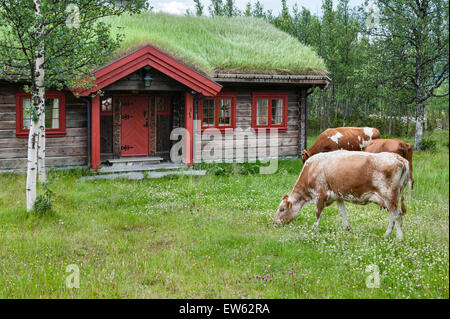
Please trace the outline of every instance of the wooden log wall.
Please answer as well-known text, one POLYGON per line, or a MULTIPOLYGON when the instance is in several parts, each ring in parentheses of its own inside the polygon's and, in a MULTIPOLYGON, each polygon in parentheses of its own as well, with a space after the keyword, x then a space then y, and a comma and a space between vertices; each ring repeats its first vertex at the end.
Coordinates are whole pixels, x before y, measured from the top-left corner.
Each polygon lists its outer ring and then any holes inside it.
MULTIPOLYGON (((74 97, 71 93, 67 93, 66 98, 66 137, 48 137, 46 140, 46 165, 49 167, 72 166, 82 166, 87 165, 88 161, 87 110, 87 106, 85 102, 74 97)), ((23 86, 0 82, 0 171, 11 170, 22 171, 26 170, 27 150, 28 138, 16 138, 16 92, 21 90, 23 86)))
MULTIPOLYGON (((299 145, 298 141, 299 135, 299 115, 300 89, 292 90, 283 90, 288 92, 288 115, 287 130, 284 132, 278 132, 278 140, 272 139, 267 131, 265 139, 257 138, 262 136, 257 133, 249 136, 235 133, 227 139, 224 134, 220 134, 209 136, 201 135, 197 127, 194 134, 194 162, 201 162, 203 151, 213 148, 220 148, 222 144, 222 151, 216 154, 210 153, 212 155, 211 159, 218 162, 222 159, 229 161, 233 160, 242 161, 254 155, 263 158, 271 157, 270 150, 271 143, 278 146, 278 156, 298 156, 299 145)), ((234 91, 237 92, 236 103, 236 128, 240 128, 246 131, 251 128, 252 118, 252 90, 243 89, 234 91)))

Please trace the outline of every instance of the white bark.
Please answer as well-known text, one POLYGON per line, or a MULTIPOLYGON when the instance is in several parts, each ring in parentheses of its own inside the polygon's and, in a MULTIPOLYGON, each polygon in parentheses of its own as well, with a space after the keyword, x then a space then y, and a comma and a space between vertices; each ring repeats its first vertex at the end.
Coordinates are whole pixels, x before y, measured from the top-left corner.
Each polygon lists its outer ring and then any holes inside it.
MULTIPOLYGON (((45 101, 44 96, 45 92, 44 81, 44 70, 43 66, 44 62, 44 50, 43 45, 38 45, 36 50, 35 71, 35 79, 33 84, 32 97, 32 107, 33 113, 31 117, 31 124, 28 142, 27 178, 26 187, 26 193, 27 211, 33 210, 34 208, 36 197, 36 181, 38 162, 38 155, 45 155, 45 117, 43 117, 45 110, 45 101), (38 152, 39 136, 44 135, 43 143, 44 147, 38 152)), ((44 26, 37 24, 35 34, 36 40, 40 39, 44 31, 44 26)), ((39 19, 41 14, 40 9, 40 0, 34 0, 34 8, 36 17, 39 19)))
POLYGON ((416 150, 420 150, 423 136, 423 132, 424 114, 424 107, 423 103, 419 103, 417 106, 417 116, 416 123, 415 136, 414 149, 416 150))
MULTIPOLYGON (((37 156, 38 176, 39 182, 44 183, 46 182, 46 178, 45 157, 46 144, 45 135, 45 98, 43 97, 41 98, 44 100, 44 104, 42 113, 41 114, 40 112, 38 130, 39 128, 38 135, 38 151, 37 156)), ((41 74, 44 74, 44 69, 40 70, 41 74)))
POLYGON ((26 193, 27 211, 30 211, 34 209, 34 205, 36 198, 36 178, 37 156, 38 123, 31 121, 31 125, 30 130, 28 141, 28 151, 27 170, 26 193))

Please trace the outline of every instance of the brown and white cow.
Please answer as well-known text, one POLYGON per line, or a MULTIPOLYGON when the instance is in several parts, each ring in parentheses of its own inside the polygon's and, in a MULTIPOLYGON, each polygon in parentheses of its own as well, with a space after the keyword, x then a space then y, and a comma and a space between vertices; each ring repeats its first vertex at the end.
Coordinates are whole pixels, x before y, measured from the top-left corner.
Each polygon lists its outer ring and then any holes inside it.
POLYGON ((370 141, 380 138, 380 132, 375 128, 363 127, 365 128, 355 127, 341 127, 337 128, 330 128, 321 133, 318 137, 316 141, 309 150, 304 150, 301 156, 304 164, 308 158, 318 153, 335 151, 340 149, 351 151, 362 151, 370 141))
POLYGON ((301 208, 308 203, 316 203, 316 220, 314 227, 318 226, 323 209, 336 201, 346 229, 351 229, 347 219, 347 213, 344 201, 365 205, 370 202, 375 203, 389 211, 389 225, 384 237, 389 236, 396 225, 397 237, 400 241, 403 237, 402 228, 402 217, 406 212, 406 207, 404 203, 404 190, 407 184, 409 165, 408 161, 397 154, 385 152, 381 153, 370 153, 358 151, 350 151, 340 150, 331 152, 317 154, 313 156, 306 162, 294 187, 289 195, 284 195, 274 218, 274 223, 289 222, 295 218, 301 208), (401 198, 401 209, 398 203, 401 198))
POLYGON ((413 168, 412 163, 413 151, 411 145, 399 139, 377 139, 372 141, 368 144, 364 150, 365 152, 376 153, 386 152, 390 152, 398 154, 404 158, 409 161, 409 178, 410 196, 412 196, 414 181, 412 173, 413 168))

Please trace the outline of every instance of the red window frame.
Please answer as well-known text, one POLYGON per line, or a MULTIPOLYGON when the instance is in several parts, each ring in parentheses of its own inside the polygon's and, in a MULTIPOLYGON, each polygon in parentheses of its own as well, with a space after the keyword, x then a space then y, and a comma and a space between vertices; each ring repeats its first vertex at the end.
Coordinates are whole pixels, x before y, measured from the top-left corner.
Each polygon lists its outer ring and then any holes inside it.
POLYGON ((236 126, 236 93, 221 93, 214 97, 203 97, 199 99, 198 104, 199 108, 198 112, 199 116, 199 120, 201 121, 201 129, 202 131, 209 128, 215 128, 223 131, 230 128, 234 129, 236 126), (230 125, 219 125, 219 99, 231 99, 230 125), (208 126, 203 125, 203 100, 214 100, 214 125, 208 126))
POLYGON ((276 128, 280 131, 284 131, 287 130, 287 121, 288 113, 287 115, 288 97, 288 93, 282 92, 273 92, 275 93, 267 92, 254 92, 252 96, 252 126, 255 130, 264 129, 276 128), (268 99, 268 119, 267 124, 263 125, 257 125, 257 100, 262 99, 268 99), (281 124, 272 124, 272 106, 270 101, 276 99, 281 99, 283 102, 282 109, 283 107, 282 114, 283 118, 281 124))
MULTIPOLYGON (((65 93, 57 91, 49 91, 45 93, 45 98, 51 98, 59 100, 59 109, 58 113, 59 117, 59 128, 46 128, 46 137, 64 137, 66 134, 65 107, 65 93)), ((29 135, 29 129, 23 128, 23 99, 31 99, 31 94, 23 92, 18 92, 16 95, 16 137, 21 138, 27 138, 29 135)))
POLYGON ((166 99, 165 104, 165 110, 161 111, 157 110, 157 116, 158 115, 170 115, 171 113, 171 107, 170 109, 171 101, 171 96, 161 95, 156 95, 155 97, 155 101, 156 109, 157 109, 156 100, 158 97, 162 97, 166 99))

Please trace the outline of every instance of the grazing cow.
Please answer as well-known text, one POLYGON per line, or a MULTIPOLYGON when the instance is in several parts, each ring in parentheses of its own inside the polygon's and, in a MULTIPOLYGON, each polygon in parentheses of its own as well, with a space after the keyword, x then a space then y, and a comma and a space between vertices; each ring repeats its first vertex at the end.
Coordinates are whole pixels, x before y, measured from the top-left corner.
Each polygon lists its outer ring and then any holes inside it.
POLYGON ((404 203, 404 190, 407 184, 409 165, 408 161, 397 154, 385 152, 376 154, 358 151, 354 152, 350 151, 340 150, 331 152, 317 154, 313 156, 306 162, 294 187, 289 195, 284 195, 274 218, 274 223, 289 222, 295 218, 301 208, 308 203, 316 203, 316 217, 315 228, 319 225, 322 210, 336 201, 346 229, 351 229, 347 219, 347 214, 344 201, 365 205, 370 202, 375 203, 389 211, 389 225, 384 237, 389 236, 396 225, 397 237, 400 241, 403 237, 402 228, 402 217, 406 212, 406 207, 404 203), (401 198, 401 209, 398 203, 401 198))
POLYGON ((302 160, 304 164, 308 158, 318 153, 325 152, 329 152, 343 149, 350 151, 362 151, 369 142, 380 137, 380 132, 375 128, 363 127, 365 128, 355 127, 340 127, 338 128, 330 128, 321 133, 312 147, 308 150, 304 150, 302 154, 302 160))
POLYGON ((377 139, 372 141, 368 144, 364 150, 366 152, 374 153, 389 152, 396 153, 408 160, 409 164, 409 178, 410 196, 412 196, 414 181, 412 173, 413 168, 412 165, 413 150, 409 144, 399 139, 377 139))

